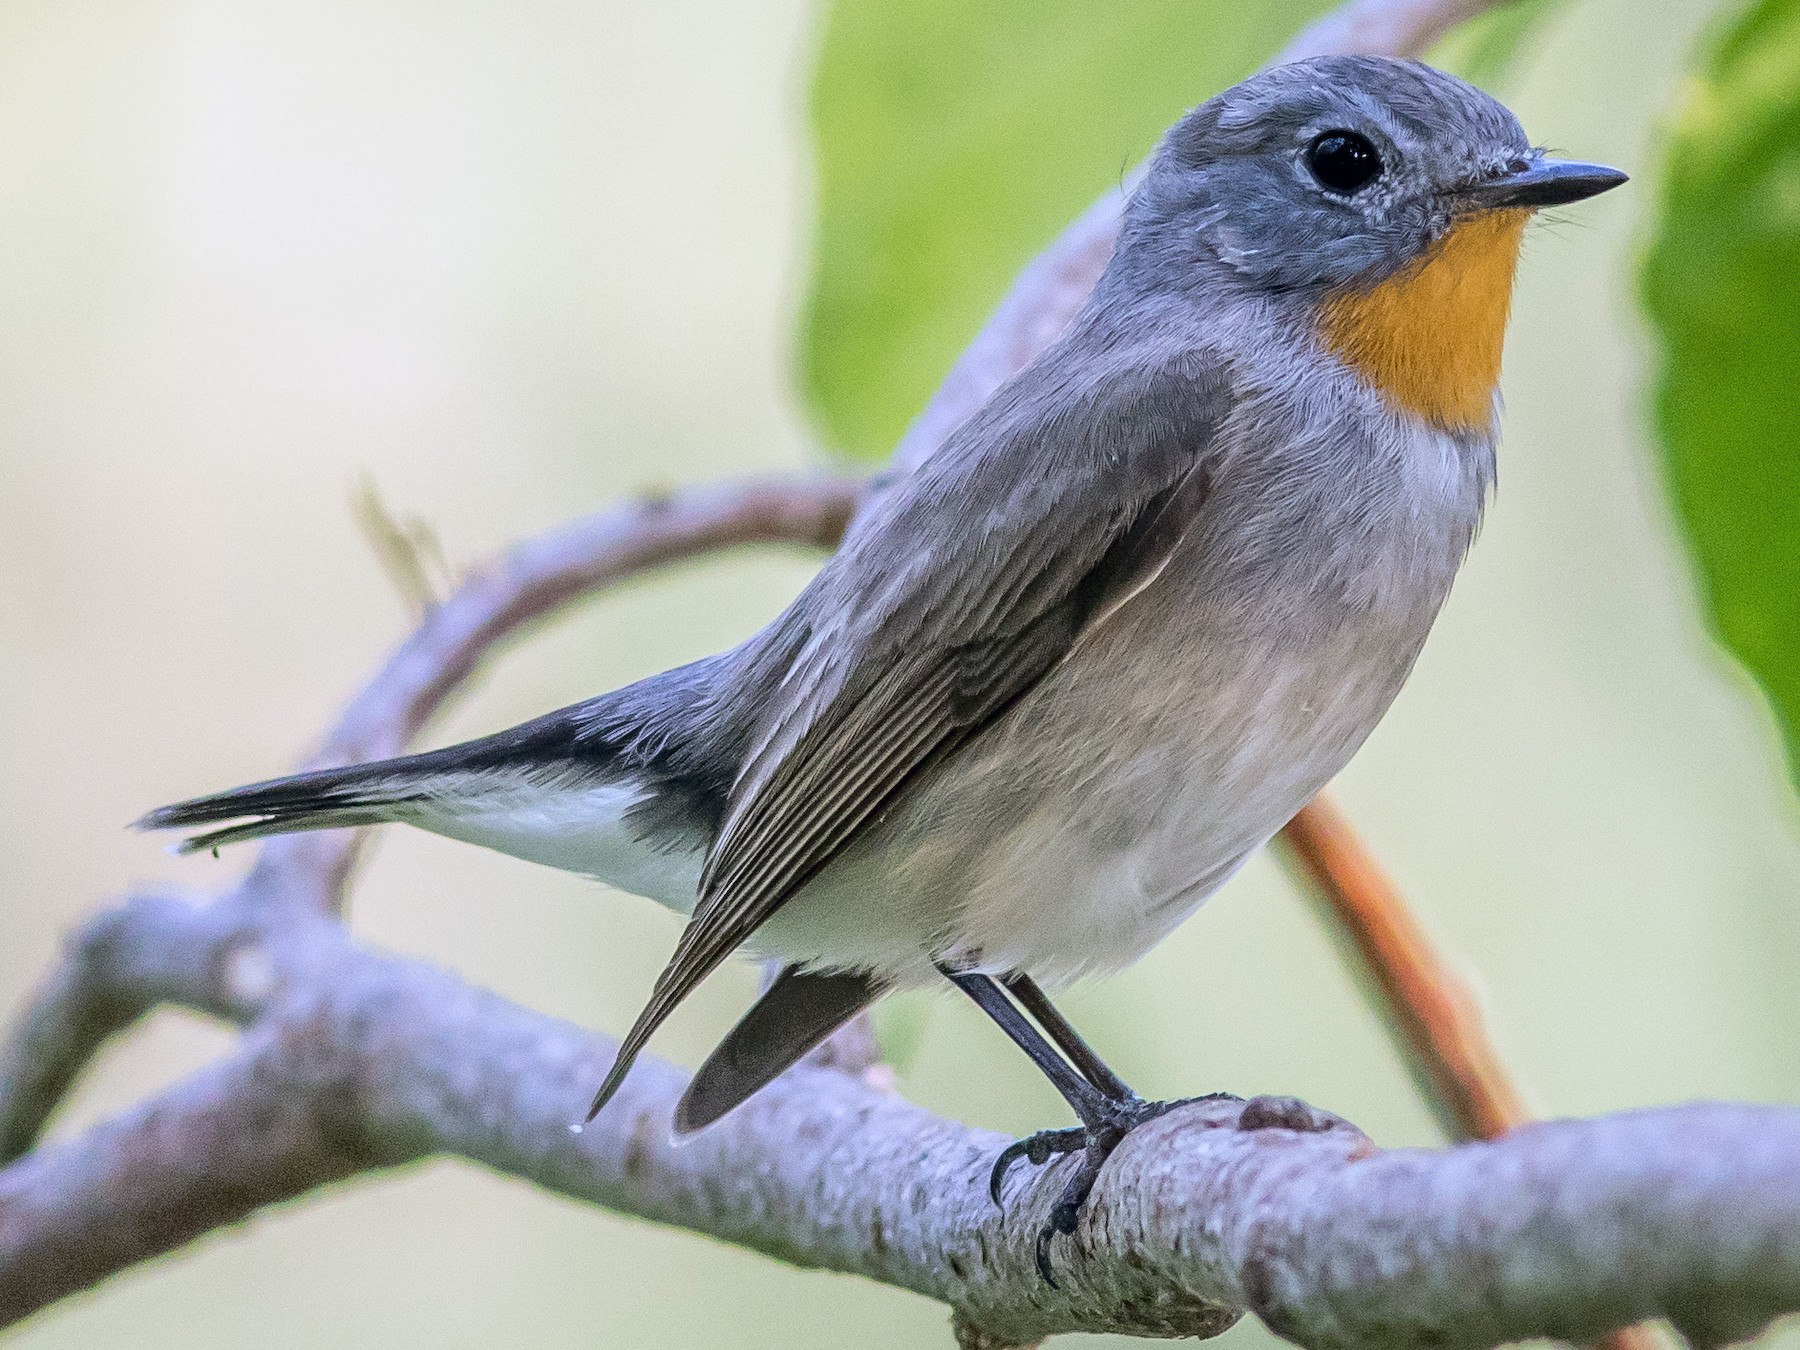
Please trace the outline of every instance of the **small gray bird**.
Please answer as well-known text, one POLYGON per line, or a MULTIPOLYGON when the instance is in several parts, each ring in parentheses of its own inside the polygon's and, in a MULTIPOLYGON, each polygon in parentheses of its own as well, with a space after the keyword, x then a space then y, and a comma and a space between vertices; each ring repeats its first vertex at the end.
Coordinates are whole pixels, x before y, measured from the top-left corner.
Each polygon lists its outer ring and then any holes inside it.
POLYGON ((221 826, 186 841, 191 850, 291 831, 397 821, 603 880, 692 917, 594 1101, 602 1108, 652 1034, 688 993, 740 945, 781 963, 781 974, 695 1075, 676 1112, 676 1130, 697 1130, 734 1107, 884 992, 947 978, 968 993, 1047 1074, 1082 1121, 1007 1148, 991 1174, 996 1201, 1011 1163, 1082 1151, 1038 1245, 1047 1279, 1051 1235, 1072 1230, 1104 1159, 1131 1128, 1168 1108, 1136 1097, 1054 1010, 1040 988, 1133 963, 1182 921, 1346 763, 1399 692, 1472 539, 1493 479, 1499 365, 1515 261, 1531 211, 1588 197, 1626 181, 1614 168, 1546 159, 1503 105, 1455 78, 1413 62, 1345 56, 1268 69, 1197 108, 1171 128, 1130 197, 1114 258, 1069 330, 857 520, 837 553, 783 614, 741 646, 481 740, 385 762, 303 774, 160 808, 140 823, 151 828, 221 826))

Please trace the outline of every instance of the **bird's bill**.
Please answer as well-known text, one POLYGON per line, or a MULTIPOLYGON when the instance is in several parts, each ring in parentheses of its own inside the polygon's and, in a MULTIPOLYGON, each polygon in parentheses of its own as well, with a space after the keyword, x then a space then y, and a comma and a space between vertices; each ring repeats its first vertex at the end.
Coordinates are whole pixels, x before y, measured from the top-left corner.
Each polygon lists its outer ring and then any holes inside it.
POLYGON ((1461 188, 1454 194, 1462 201, 1481 209, 1521 208, 1534 209, 1562 205, 1586 199, 1628 182, 1628 175, 1617 169, 1599 164, 1544 158, 1532 162, 1526 167, 1461 188))

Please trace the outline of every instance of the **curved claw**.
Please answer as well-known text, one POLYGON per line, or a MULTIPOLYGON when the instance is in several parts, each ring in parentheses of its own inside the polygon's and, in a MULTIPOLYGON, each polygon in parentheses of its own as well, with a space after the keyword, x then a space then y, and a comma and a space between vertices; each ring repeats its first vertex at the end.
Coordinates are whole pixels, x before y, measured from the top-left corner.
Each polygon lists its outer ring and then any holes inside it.
POLYGON ((1091 1188, 1091 1180, 1084 1186, 1080 1185, 1082 1177, 1078 1175, 1051 1211, 1048 1221, 1038 1235, 1035 1246, 1036 1266, 1041 1277, 1051 1289, 1060 1289, 1050 1264, 1050 1243, 1054 1236, 1074 1234, 1078 1223, 1080 1208, 1091 1188), (1079 1188, 1079 1196, 1072 1195, 1079 1188))
POLYGON ((1083 1127, 1069 1129, 1042 1131, 1009 1144, 996 1159, 989 1176, 989 1193, 996 1206, 1003 1206, 1002 1192, 1005 1179, 1012 1166, 1022 1158, 1037 1166, 1042 1166, 1054 1155, 1074 1151, 1087 1145, 1087 1132, 1083 1127))
POLYGON ((1003 1207, 1002 1191, 1005 1179, 1012 1166, 1029 1152, 1029 1145, 1031 1141, 1029 1139, 1016 1141, 1004 1149, 998 1156, 990 1172, 988 1189, 993 1202, 998 1207, 1003 1207))
POLYGON ((1006 1147, 998 1156, 990 1172, 988 1190, 995 1206, 1003 1206, 1002 1191, 1005 1178, 1011 1168, 1021 1157, 1025 1156, 1027 1141, 1020 1140, 1006 1147))
POLYGON ((1050 1261, 1049 1244, 1055 1232, 1054 1226, 1047 1225, 1038 1233, 1035 1243, 1035 1259, 1037 1271, 1045 1284, 1054 1290, 1060 1290, 1060 1286, 1053 1273, 1050 1261))
POLYGON ((1060 1288, 1051 1267, 1051 1242, 1055 1236, 1076 1233, 1081 1212, 1114 1148, 1135 1128, 1185 1104, 1223 1099, 1238 1100, 1230 1093, 1218 1093, 1172 1101, 1144 1101, 1135 1097, 1110 1103, 1106 1113, 1076 1128, 1042 1131, 1009 1144, 998 1156, 989 1175, 989 1194, 997 1206, 1003 1206, 1002 1191, 1008 1172, 1022 1158, 1040 1167, 1055 1155, 1079 1151, 1085 1155, 1068 1179, 1035 1243, 1035 1264, 1041 1278, 1053 1289, 1060 1288))
POLYGON ((1092 1141, 1087 1145, 1083 1158, 1050 1211, 1047 1222, 1040 1231, 1035 1244, 1036 1263, 1039 1274, 1052 1289, 1060 1289, 1050 1266, 1050 1243, 1057 1234, 1070 1235, 1076 1231, 1082 1208, 1092 1191, 1100 1172, 1117 1140, 1092 1141))

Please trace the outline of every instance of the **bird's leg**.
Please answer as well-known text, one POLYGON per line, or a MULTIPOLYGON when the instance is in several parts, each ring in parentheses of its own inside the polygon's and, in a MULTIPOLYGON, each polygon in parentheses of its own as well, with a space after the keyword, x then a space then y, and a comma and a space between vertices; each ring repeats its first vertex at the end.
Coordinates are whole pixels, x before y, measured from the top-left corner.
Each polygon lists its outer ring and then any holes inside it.
POLYGON ((1039 1274, 1053 1287, 1057 1287, 1050 1263, 1049 1241, 1058 1233, 1071 1233, 1107 1159, 1132 1129, 1167 1112, 1181 1102, 1144 1102, 1099 1058, 1031 980, 1023 976, 1008 977, 1004 989, 991 977, 940 966, 940 970, 994 1020, 1051 1081, 1083 1122, 1080 1127, 1041 1131, 1011 1144, 999 1155, 990 1174, 990 1195, 1000 1205, 1005 1176, 1021 1158, 1040 1166, 1059 1154, 1081 1152, 1080 1163, 1065 1185, 1035 1246, 1039 1274), (1009 991, 1057 1044, 1053 1046, 1006 996, 1009 991))
POLYGON ((1136 1094, 1099 1056, 1054 1006, 1032 979, 1022 974, 1006 976, 1002 981, 1005 988, 1094 1087, 1113 1100, 1135 1099, 1136 1094))
POLYGON ((1108 1101, 1108 1093, 1078 1072, 1019 1010, 991 976, 940 966, 942 973, 968 995, 1027 1055, 1084 1121, 1099 1117, 1108 1101))

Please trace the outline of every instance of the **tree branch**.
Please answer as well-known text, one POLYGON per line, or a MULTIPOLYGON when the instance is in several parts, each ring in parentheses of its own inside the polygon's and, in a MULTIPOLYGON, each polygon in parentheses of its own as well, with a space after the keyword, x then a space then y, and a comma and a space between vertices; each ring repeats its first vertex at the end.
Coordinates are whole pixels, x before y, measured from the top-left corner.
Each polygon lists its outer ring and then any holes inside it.
MULTIPOLYGON (((450 1152, 605 1207, 708 1234, 797 1263, 863 1275, 944 1300, 998 1345, 1079 1329, 1163 1336, 1214 1334, 1250 1308, 1286 1336, 1316 1347, 1473 1347, 1546 1334, 1584 1341, 1622 1320, 1665 1313, 1702 1345, 1744 1336, 1800 1301, 1800 1110, 1705 1105, 1525 1128, 1500 1141, 1442 1152, 1377 1150, 1351 1126, 1285 1098, 1195 1103, 1130 1137, 1105 1173, 1080 1233, 1054 1248, 1060 1288, 1047 1287, 1033 1270, 1033 1237, 1057 1191, 1060 1165, 1015 1177, 1003 1211, 985 1196, 986 1170, 1004 1139, 929 1114, 852 1074, 802 1066, 719 1125, 675 1147, 668 1121, 687 1075, 657 1061, 632 1074, 605 1127, 570 1133, 613 1043, 497 998, 427 964, 359 949, 336 923, 314 918, 276 956, 283 988, 227 1061, 69 1143, 48 1145, 0 1174, 0 1323, 268 1204, 357 1172, 450 1152)), ((174 990, 189 980, 186 961, 156 973, 156 953, 177 954, 181 920, 170 906, 137 905, 115 920, 116 965, 174 990)), ((216 982, 185 987, 183 1001, 215 1011, 235 1001, 222 964, 216 982)))
MULTIPOLYGON (((659 565, 758 543, 828 549, 841 534, 867 485, 850 477, 814 476, 716 484, 621 504, 518 545, 496 564, 473 575, 400 646, 346 709, 311 763, 347 763, 399 753, 449 695, 510 640, 574 601, 659 565)), ((222 1014, 261 1003, 269 979, 261 953, 309 915, 337 913, 361 836, 337 830, 269 840, 241 885, 200 912, 173 900, 139 897, 118 912, 99 916, 79 933, 0 1047, 0 1164, 26 1153, 76 1077, 107 1040, 163 1001, 183 1002, 212 965, 227 961, 237 976, 226 1005, 206 1008, 222 1014), (170 922, 155 927, 182 960, 163 962, 133 946, 124 952, 149 969, 123 968, 116 932, 122 916, 145 906, 172 906, 170 922)))
POLYGON ((343 1096, 340 1083, 304 1076, 298 1039, 266 1029, 250 1033, 233 1054, 152 1100, 89 1130, 74 1141, 36 1151, 0 1173, 0 1328, 109 1275, 246 1217, 271 1203, 301 1195, 371 1167, 375 1160, 345 1145, 330 1107, 343 1096))
POLYGON ((1472 994, 1437 951, 1390 881, 1332 801, 1322 794, 1283 831, 1282 840, 1299 869, 1312 881, 1326 916, 1351 943, 1376 988, 1375 1004, 1383 1010, 1428 1103, 1434 1107, 1447 1134, 1454 1138, 1494 1138, 1530 1119, 1484 1027, 1472 994))
POLYGON ((1458 25, 1518 0, 1422 0, 1416 3, 1395 3, 1391 0, 1350 0, 1303 30, 1276 59, 1277 64, 1321 56, 1367 54, 1388 54, 1398 56, 1421 56, 1458 25))
POLYGON ((108 1039, 163 1002, 180 1004, 223 1015, 257 1010, 259 999, 229 995, 223 1004, 210 1005, 199 992, 218 988, 217 969, 229 965, 240 994, 248 993, 244 986, 254 981, 253 959, 231 955, 241 938, 257 930, 245 914, 240 892, 201 908, 163 897, 138 897, 89 921, 69 942, 63 957, 32 998, 0 1048, 0 1166, 25 1155, 84 1068, 108 1039), (145 911, 154 911, 156 922, 145 922, 145 911))

